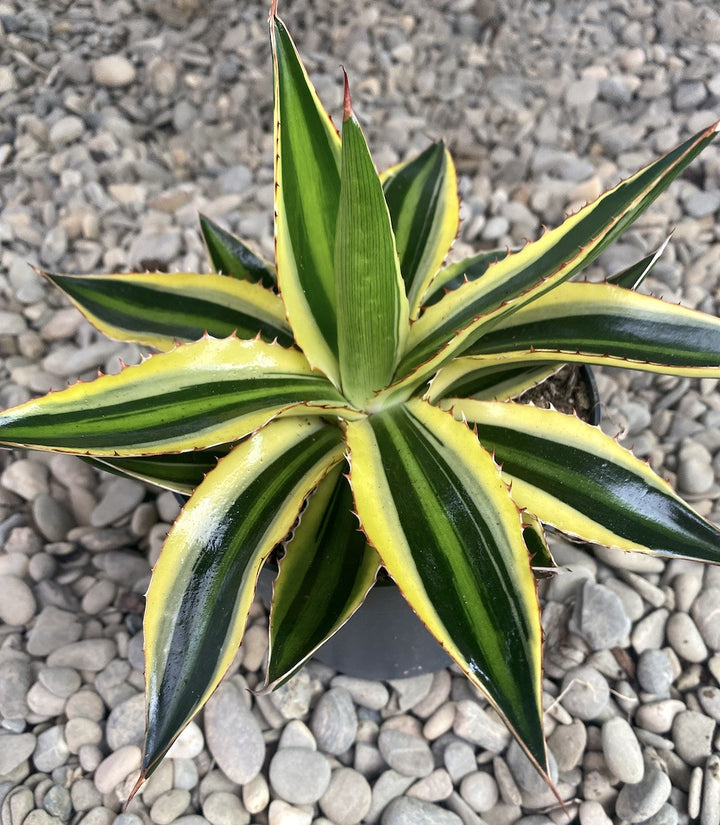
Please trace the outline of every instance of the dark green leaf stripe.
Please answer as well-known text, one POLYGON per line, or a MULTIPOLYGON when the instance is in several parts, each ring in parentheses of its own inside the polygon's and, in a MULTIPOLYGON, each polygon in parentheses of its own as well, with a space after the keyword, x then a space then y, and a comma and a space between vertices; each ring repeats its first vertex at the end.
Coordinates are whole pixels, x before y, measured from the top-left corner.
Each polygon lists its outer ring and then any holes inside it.
POLYGON ((383 189, 392 220, 402 274, 411 308, 417 308, 428 283, 445 256, 457 230, 458 206, 455 175, 443 142, 437 142, 408 163, 399 165, 383 178, 383 189), (438 241, 443 248, 437 249, 438 241))
POLYGON ((467 281, 474 281, 481 277, 492 264, 504 259, 510 254, 520 251, 519 249, 511 250, 505 248, 483 252, 455 263, 449 264, 440 271, 434 279, 423 299, 423 303, 426 307, 435 304, 443 298, 446 292, 451 292, 463 285, 467 281))
MULTIPOLYGON (((0 443, 96 455, 134 455, 149 452, 179 452, 238 440, 282 411, 300 404, 336 405, 346 403, 322 374, 310 372, 301 354, 259 341, 205 339, 155 356, 116 375, 104 376, 89 384, 78 384, 0 414, 0 443)), ((295 414, 306 415, 314 411, 306 405, 295 414)))
MULTIPOLYGON (((350 426, 347 436, 351 454, 351 478, 362 523, 388 570, 414 609, 451 652, 458 650, 470 672, 525 742, 536 760, 544 765, 544 747, 534 683, 539 673, 539 634, 536 597, 518 517, 488 455, 477 449, 477 443, 462 423, 455 430, 452 420, 428 405, 413 402, 367 418, 375 440, 381 492, 370 495, 389 496, 397 518, 397 533, 376 524, 365 485, 378 476, 358 477, 367 459, 350 426), (400 557, 389 544, 409 548, 400 557), (431 605, 437 619, 430 617, 427 605, 431 605), (478 458, 483 469, 474 468, 478 458)), ((375 504, 388 510, 388 504, 375 504)))
POLYGON ((607 279, 609 283, 632 290, 637 290, 642 283, 652 270, 664 251, 671 237, 672 236, 668 236, 658 249, 653 253, 645 257, 639 261, 607 279))
POLYGON ((316 97, 288 32, 280 19, 274 16, 270 22, 276 67, 276 187, 280 222, 277 233, 278 253, 278 279, 294 326, 293 316, 297 311, 290 290, 298 287, 289 283, 290 274, 283 269, 292 257, 302 296, 330 349, 337 354, 334 267, 335 232, 340 189, 339 160, 339 141, 316 97))
MULTIPOLYGON (((529 507, 541 520, 577 535, 580 522, 560 517, 561 511, 553 512, 551 501, 555 500, 581 516, 586 522, 600 525, 632 546, 649 549, 660 554, 679 555, 698 560, 720 562, 720 531, 696 513, 677 497, 668 485, 652 473, 648 466, 623 449, 612 439, 571 416, 563 416, 554 411, 515 405, 459 402, 455 409, 456 415, 463 414, 477 427, 478 437, 486 448, 493 451, 507 478, 513 480, 513 494, 520 494, 519 503, 526 504, 519 482, 543 493, 548 506, 541 512, 529 507)), ((586 534, 580 536, 587 540, 604 542, 599 536, 586 534)))
POLYGON ((274 265, 262 259, 248 247, 245 243, 206 216, 200 214, 200 226, 211 263, 215 272, 252 282, 258 282, 269 288, 276 286, 276 278, 274 265))
POLYGON ((395 373, 399 379, 426 361, 429 368, 454 354, 459 354, 477 340, 490 322, 494 323, 544 294, 588 265, 622 233, 667 187, 677 176, 716 136, 715 125, 694 136, 660 159, 621 183, 538 240, 493 266, 482 278, 460 287, 422 315, 413 328, 407 355, 395 373))
POLYGON ((320 484, 310 498, 279 565, 279 573, 274 585, 270 621, 270 648, 267 675, 268 684, 275 686, 287 678, 344 623, 361 604, 375 580, 379 566, 378 556, 367 544, 353 512, 354 507, 351 489, 343 473, 345 466, 339 465, 320 484))
POLYGON ((218 446, 212 450, 203 450, 174 454, 113 458, 106 457, 99 459, 83 456, 83 460, 99 469, 125 477, 138 479, 177 492, 189 494, 203 479, 207 472, 214 468, 219 458, 228 452, 229 447, 218 446))
POLYGON ((275 545, 291 527, 306 494, 342 455, 341 438, 338 428, 320 425, 305 426, 300 422, 275 422, 221 460, 199 488, 199 499, 191 499, 169 535, 148 595, 150 617, 146 617, 148 724, 143 761, 143 776, 150 775, 177 735, 207 699, 232 660, 241 637, 260 565, 275 545), (253 452, 263 454, 259 461, 253 452))
MULTIPOLYGON (((466 354, 487 354, 536 350, 567 351, 628 360, 623 366, 632 367, 638 362, 666 367, 715 371, 720 375, 720 319, 609 284, 571 283, 561 286, 511 316, 504 325, 493 329, 468 350, 466 354)), ((536 357, 543 358, 542 351, 536 357)))
POLYGON ((432 381, 424 398, 432 403, 437 403, 441 398, 452 397, 473 398, 485 400, 503 400, 515 397, 544 380, 560 368, 558 363, 548 362, 543 363, 540 359, 528 359, 520 363, 515 364, 500 360, 493 362, 491 358, 481 360, 463 357, 452 361, 448 366, 441 369, 432 381))
POLYGON ((93 275, 83 276, 48 274, 48 278, 60 288, 96 326, 114 337, 167 348, 175 341, 196 341, 206 332, 216 337, 225 337, 236 331, 239 337, 252 338, 259 334, 268 342, 276 340, 284 346, 293 344, 292 332, 285 319, 281 300, 261 286, 220 277, 218 275, 176 274, 124 274, 104 276, 93 275))

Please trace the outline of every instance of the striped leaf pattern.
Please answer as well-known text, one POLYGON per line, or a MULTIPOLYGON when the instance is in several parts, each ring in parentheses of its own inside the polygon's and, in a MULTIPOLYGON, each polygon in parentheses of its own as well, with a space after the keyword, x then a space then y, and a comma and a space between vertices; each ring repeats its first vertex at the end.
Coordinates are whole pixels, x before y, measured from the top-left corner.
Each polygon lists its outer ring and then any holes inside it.
POLYGON ((453 356, 461 354, 502 319, 564 282, 587 266, 624 231, 716 136, 716 127, 712 126, 694 136, 659 160, 619 184, 596 201, 569 218, 559 227, 492 266, 481 278, 463 285, 426 310, 412 327, 408 353, 398 368, 397 378, 402 380, 414 370, 418 373, 406 380, 415 386, 453 356))
POLYGON ((337 359, 338 351, 334 261, 336 225, 340 194, 340 137, 317 97, 284 24, 274 14, 271 18, 271 35, 275 80, 275 231, 277 276, 288 316, 299 345, 312 365, 319 368, 339 386, 337 359))
POLYGON ((541 769, 546 765, 540 696, 541 634, 536 591, 518 512, 492 458, 466 426, 436 408, 416 400, 347 425, 347 437, 351 466, 350 479, 362 528, 404 596, 426 626, 499 711, 541 769))
POLYGON ((457 177, 451 156, 443 142, 433 144, 411 161, 395 166, 381 175, 384 193, 391 216, 393 229, 412 319, 417 317, 424 296, 430 287, 458 231, 459 219, 459 205, 457 193, 457 177))
POLYGON ((250 247, 237 237, 206 216, 201 214, 199 220, 203 237, 213 269, 216 273, 225 275, 255 283, 259 283, 268 288, 276 287, 276 275, 274 265, 258 256, 250 247))
POLYGON ((105 275, 67 275, 44 273, 55 285, 61 289, 92 324, 109 337, 166 350, 170 349, 179 341, 194 342, 207 333, 215 337, 224 337, 236 333, 239 337, 250 338, 260 335, 267 342, 276 340, 285 347, 293 343, 292 331, 285 318, 284 306, 279 296, 260 285, 214 274, 180 273, 140 273, 105 275))
POLYGON ((360 606, 375 581, 379 568, 379 559, 375 551, 369 547, 353 512, 352 491, 343 473, 345 466, 339 465, 318 484, 317 490, 312 494, 279 564, 279 573, 274 585, 270 616, 270 641, 266 682, 271 686, 280 684, 296 671, 360 606))
POLYGON ((116 375, 104 376, 89 384, 78 383, 61 392, 33 400, 0 414, 0 444, 99 456, 126 456, 194 450, 239 440, 281 413, 322 415, 345 406, 346 402, 324 377, 310 370, 301 353, 255 340, 205 338, 195 343, 183 345, 170 352, 159 354, 116 375))
POLYGON ((512 499, 542 521, 585 540, 619 548, 720 563, 720 531, 688 507, 650 467, 597 428, 589 426, 575 417, 530 406, 456 399, 446 401, 456 417, 466 419, 476 427, 480 442, 494 454, 507 481, 512 483, 512 499))
POLYGON ((144 626, 148 731, 144 750, 141 781, 150 775, 180 732, 209 698, 233 659, 242 638, 259 571, 271 551, 288 534, 309 492, 333 466, 342 460, 343 448, 339 429, 310 419, 297 418, 273 422, 233 449, 205 479, 183 509, 166 540, 148 592, 144 626))

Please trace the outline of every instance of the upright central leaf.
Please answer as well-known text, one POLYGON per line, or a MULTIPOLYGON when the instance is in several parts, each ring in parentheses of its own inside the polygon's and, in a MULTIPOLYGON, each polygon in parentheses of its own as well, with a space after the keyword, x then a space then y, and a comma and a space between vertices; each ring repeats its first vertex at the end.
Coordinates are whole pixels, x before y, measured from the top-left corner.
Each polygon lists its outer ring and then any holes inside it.
POLYGON ((335 266, 338 344, 341 382, 343 393, 356 406, 365 407, 377 391, 389 383, 395 367, 397 353, 404 344, 408 332, 409 314, 390 218, 380 182, 360 127, 352 111, 346 78, 342 140, 340 197, 335 242, 335 266))
POLYGON ((277 278, 289 319, 297 342, 313 367, 321 369, 332 381, 338 382, 335 295, 333 264, 334 238, 339 192, 339 174, 340 138, 319 100, 286 29, 274 13, 271 17, 271 37, 275 74, 275 226, 277 278))

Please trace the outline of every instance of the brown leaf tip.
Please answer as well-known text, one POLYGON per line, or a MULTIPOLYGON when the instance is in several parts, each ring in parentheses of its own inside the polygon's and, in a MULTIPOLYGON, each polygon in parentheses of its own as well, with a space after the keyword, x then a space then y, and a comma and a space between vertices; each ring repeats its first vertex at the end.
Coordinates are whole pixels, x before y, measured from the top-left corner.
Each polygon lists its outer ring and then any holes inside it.
POLYGON ((344 66, 341 66, 344 80, 344 91, 343 114, 343 121, 349 120, 354 114, 353 112, 349 86, 348 76, 344 66))

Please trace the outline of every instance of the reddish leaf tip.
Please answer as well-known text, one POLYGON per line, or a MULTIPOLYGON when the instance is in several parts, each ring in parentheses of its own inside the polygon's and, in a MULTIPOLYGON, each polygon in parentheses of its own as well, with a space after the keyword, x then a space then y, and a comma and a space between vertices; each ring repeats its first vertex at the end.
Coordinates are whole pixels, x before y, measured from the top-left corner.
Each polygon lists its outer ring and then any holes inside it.
POLYGON ((269 14, 269 19, 272 20, 277 16, 277 12, 278 0, 272 0, 270 9, 269 14))
POLYGON ((343 119, 343 122, 348 120, 353 116, 353 112, 349 86, 348 75, 343 65, 341 68, 343 73, 344 85, 343 119))

